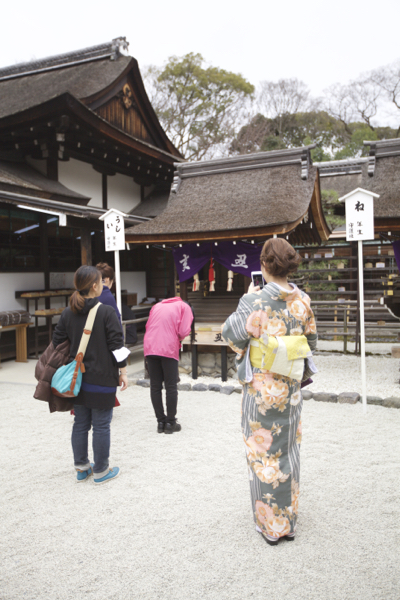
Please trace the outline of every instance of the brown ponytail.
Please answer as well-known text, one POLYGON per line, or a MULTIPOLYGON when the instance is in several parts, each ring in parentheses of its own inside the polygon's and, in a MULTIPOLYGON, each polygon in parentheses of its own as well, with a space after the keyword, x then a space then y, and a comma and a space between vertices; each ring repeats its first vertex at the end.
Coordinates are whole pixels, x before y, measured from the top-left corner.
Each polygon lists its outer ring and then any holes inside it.
POLYGON ((85 304, 84 296, 88 295, 94 283, 97 283, 101 277, 101 272, 95 267, 86 265, 82 265, 76 272, 74 276, 74 285, 76 290, 70 298, 69 305, 72 312, 77 313, 81 311, 85 304))

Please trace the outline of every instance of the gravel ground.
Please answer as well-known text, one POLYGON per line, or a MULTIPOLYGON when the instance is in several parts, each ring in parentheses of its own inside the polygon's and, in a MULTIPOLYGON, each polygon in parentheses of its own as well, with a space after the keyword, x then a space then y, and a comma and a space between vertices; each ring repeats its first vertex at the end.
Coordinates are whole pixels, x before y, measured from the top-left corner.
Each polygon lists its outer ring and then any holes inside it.
MULTIPOLYGON (((362 393, 361 376, 361 363, 360 358, 350 353, 345 355, 341 353, 342 347, 342 342, 326 341, 320 340, 314 360, 319 371, 313 378, 313 383, 305 389, 315 392, 328 392, 332 393, 353 392, 362 393)), ((400 397, 400 373, 400 359, 391 357, 392 343, 366 343, 366 351, 367 395, 384 398, 391 397, 400 397)), ((223 385, 238 385, 237 380, 229 378, 224 384, 220 379, 215 379, 211 377, 202 376, 196 381, 204 383, 219 383, 223 385)), ((181 382, 195 383, 190 375, 180 374, 181 382)), ((349 345, 349 351, 354 350, 354 345, 349 345)))
POLYGON ((211 392, 180 392, 179 413, 182 431, 171 436, 158 435, 147 389, 133 386, 119 396, 123 406, 115 409, 112 427, 112 464, 122 467, 121 477, 103 486, 75 482, 70 445, 72 417, 68 414, 49 414, 46 404, 32 399, 33 386, 4 383, 0 385, 0 420, 3 462, 1 477, 1 546, 0 599, 5 600, 131 600, 248 600, 399 600, 398 560, 400 511, 398 477, 400 411, 371 405, 364 417, 361 406, 342 405, 308 401, 304 404, 300 514, 296 541, 269 547, 255 530, 251 512, 245 460, 240 431, 240 395, 227 396, 211 392))

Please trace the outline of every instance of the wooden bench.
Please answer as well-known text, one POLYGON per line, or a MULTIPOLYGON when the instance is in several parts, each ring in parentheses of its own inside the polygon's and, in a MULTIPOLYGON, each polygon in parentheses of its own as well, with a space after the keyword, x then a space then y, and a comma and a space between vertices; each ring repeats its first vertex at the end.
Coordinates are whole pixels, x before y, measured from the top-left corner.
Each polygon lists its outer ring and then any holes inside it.
MULTIPOLYGON (((27 353, 27 328, 33 323, 21 323, 17 324, 4 326, 0 326, 0 332, 8 330, 15 329, 16 335, 16 358, 15 362, 28 362, 27 353)), ((1 362, 1 355, 0 360, 1 362)))
POLYGON ((65 307, 62 308, 44 309, 35 310, 34 316, 35 318, 35 357, 38 358, 38 318, 45 318, 48 326, 49 340, 49 345, 52 340, 52 320, 54 316, 59 316, 65 309, 65 307))

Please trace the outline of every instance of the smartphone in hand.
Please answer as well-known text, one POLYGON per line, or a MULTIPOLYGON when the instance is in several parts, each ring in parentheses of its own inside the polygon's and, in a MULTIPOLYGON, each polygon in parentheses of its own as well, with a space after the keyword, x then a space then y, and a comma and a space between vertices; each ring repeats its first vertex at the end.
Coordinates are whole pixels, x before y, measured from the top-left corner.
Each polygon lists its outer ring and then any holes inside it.
POLYGON ((261 290, 263 288, 265 284, 265 280, 264 279, 261 271, 255 271, 251 272, 251 278, 252 282, 255 287, 259 286, 261 290))

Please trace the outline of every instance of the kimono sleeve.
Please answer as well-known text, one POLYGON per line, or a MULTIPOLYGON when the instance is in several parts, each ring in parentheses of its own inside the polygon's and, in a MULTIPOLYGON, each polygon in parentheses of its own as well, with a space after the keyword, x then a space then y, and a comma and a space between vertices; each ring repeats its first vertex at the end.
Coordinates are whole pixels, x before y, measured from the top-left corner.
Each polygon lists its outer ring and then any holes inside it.
POLYGON ((230 315, 222 327, 222 336, 228 344, 237 355, 237 360, 240 360, 245 354, 251 335, 246 328, 246 324, 249 317, 254 311, 251 305, 246 300, 244 296, 240 300, 237 310, 230 315))
POLYGON ((312 353, 316 349, 318 337, 317 332, 315 318, 314 314, 311 308, 309 308, 308 315, 305 327, 304 334, 307 338, 308 344, 312 353))

